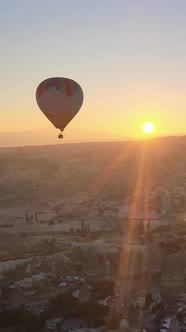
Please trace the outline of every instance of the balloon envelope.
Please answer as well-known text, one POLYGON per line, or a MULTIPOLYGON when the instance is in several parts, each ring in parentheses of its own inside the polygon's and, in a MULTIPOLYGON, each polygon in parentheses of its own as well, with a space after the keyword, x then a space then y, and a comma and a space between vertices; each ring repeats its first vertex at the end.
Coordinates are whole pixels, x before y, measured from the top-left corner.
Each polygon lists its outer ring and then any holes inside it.
POLYGON ((36 98, 38 105, 41 110, 45 115, 52 123, 55 127, 60 129, 62 131, 77 113, 80 109, 82 105, 83 101, 83 93, 82 89, 78 83, 73 80, 68 78, 58 77, 52 77, 54 78, 49 78, 40 83, 36 91, 36 98))

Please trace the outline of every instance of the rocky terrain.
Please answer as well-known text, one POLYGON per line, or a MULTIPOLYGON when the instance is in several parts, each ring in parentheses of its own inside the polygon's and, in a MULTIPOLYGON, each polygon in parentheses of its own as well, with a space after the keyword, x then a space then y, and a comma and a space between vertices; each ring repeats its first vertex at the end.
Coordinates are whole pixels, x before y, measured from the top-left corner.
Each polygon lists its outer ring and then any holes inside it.
POLYGON ((23 279, 27 280, 33 276, 44 273, 50 273, 56 278, 67 275, 78 275, 89 280, 99 279, 125 281, 126 289, 131 281, 134 289, 139 282, 149 287, 159 287, 166 293, 185 289, 186 283, 186 230, 185 226, 186 216, 186 137, 166 137, 147 141, 128 142, 71 144, 58 146, 12 148, 0 150, 0 255, 0 271, 2 285, 8 287, 23 279))
MULTIPOLYGON (((51 199, 72 195, 83 192, 91 196, 105 195, 108 199, 109 197, 116 200, 125 198, 135 193, 134 189, 140 175, 140 191, 144 189, 149 190, 155 194, 157 190, 162 190, 163 211, 169 209, 171 204, 172 210, 183 209, 185 202, 186 170, 186 157, 185 153, 186 143, 186 136, 183 137, 166 137, 147 141, 99 143, 69 144, 58 146, 29 147, 17 148, 0 148, 0 202, 1 206, 8 205, 20 205, 26 202, 33 202, 41 201, 46 198, 51 199), (169 197, 169 203, 167 198, 171 189, 174 193, 174 197, 169 197)), ((158 206, 158 199, 156 203, 158 206)))

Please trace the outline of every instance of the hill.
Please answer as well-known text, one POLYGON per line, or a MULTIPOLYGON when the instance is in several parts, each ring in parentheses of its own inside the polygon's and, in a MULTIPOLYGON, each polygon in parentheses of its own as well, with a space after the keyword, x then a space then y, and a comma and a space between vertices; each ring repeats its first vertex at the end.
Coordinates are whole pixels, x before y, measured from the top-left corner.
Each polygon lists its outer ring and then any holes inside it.
POLYGON ((82 192, 86 193, 90 196, 101 195, 114 200, 121 200, 135 192, 137 185, 140 192, 145 189, 152 190, 159 186, 169 188, 172 186, 180 187, 185 190, 186 182, 186 136, 180 137, 166 137, 143 141, 113 142, 68 144, 44 146, 31 146, 15 148, 0 148, 0 205, 13 204, 18 205, 24 202, 28 202, 58 197, 62 197, 82 192))

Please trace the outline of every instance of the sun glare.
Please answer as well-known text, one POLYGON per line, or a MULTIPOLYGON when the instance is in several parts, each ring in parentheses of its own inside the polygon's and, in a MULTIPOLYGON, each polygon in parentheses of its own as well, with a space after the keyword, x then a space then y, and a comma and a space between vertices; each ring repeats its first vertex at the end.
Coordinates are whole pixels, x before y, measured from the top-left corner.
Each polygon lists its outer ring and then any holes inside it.
POLYGON ((143 132, 146 134, 151 134, 154 130, 154 124, 151 122, 145 122, 143 125, 143 132))

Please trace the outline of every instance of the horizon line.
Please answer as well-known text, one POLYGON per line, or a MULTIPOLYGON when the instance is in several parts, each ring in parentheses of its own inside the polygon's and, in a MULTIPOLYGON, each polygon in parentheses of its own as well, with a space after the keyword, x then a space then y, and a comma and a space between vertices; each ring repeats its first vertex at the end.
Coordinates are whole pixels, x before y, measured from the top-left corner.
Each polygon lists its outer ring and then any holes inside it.
MULTIPOLYGON (((92 140, 85 141, 69 142, 63 143, 66 145, 84 144, 97 143, 123 143, 127 142, 127 143, 132 141, 139 142, 146 142, 158 139, 165 138, 182 138, 186 137, 186 133, 184 134, 178 134, 172 135, 168 134, 166 135, 156 136, 144 138, 126 138, 122 140, 121 139, 105 140, 92 141, 92 140)), ((51 143, 48 144, 32 144, 24 145, 6 146, 1 146, 0 144, 0 149, 10 149, 23 148, 40 147, 55 146, 59 146, 59 144, 51 143)))

